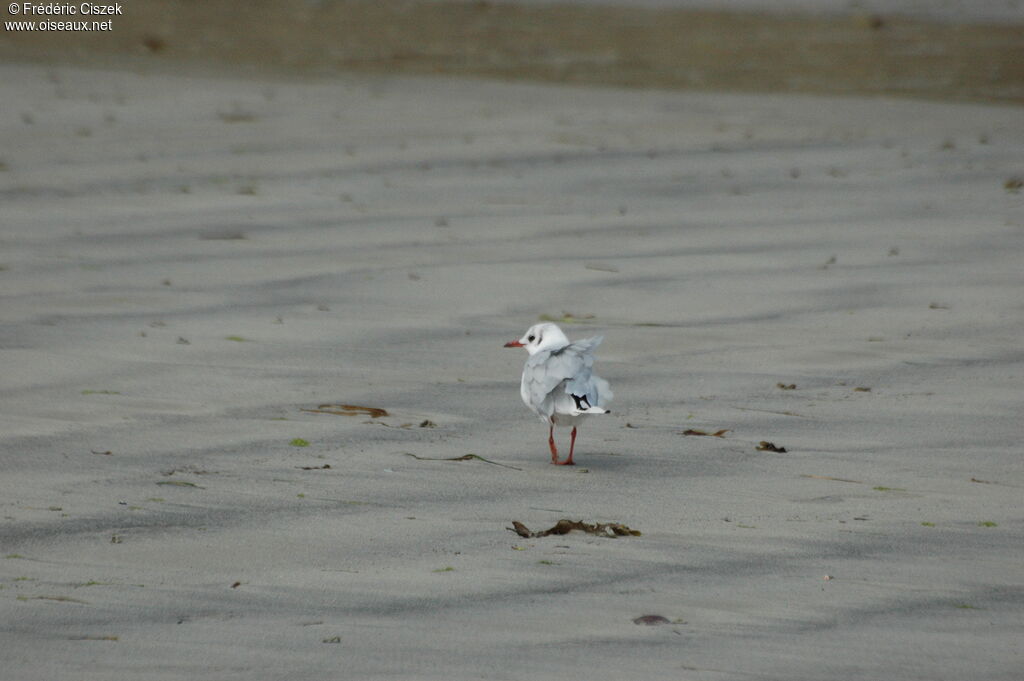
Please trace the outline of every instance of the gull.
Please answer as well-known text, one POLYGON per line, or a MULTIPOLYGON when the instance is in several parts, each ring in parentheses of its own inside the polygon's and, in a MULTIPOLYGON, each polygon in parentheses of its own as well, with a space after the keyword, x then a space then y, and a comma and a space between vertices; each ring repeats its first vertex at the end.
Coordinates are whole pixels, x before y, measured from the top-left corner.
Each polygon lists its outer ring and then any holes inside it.
POLYGON ((523 370, 520 393, 524 403, 544 422, 549 425, 549 445, 553 465, 574 465, 573 454, 578 425, 585 416, 611 413, 604 407, 614 396, 607 381, 593 374, 591 368, 594 360, 593 351, 604 340, 601 336, 571 342, 556 324, 542 323, 530 327, 521 339, 506 343, 504 347, 524 347, 529 354, 523 370), (557 426, 572 426, 570 449, 567 460, 559 461, 552 430, 557 426))

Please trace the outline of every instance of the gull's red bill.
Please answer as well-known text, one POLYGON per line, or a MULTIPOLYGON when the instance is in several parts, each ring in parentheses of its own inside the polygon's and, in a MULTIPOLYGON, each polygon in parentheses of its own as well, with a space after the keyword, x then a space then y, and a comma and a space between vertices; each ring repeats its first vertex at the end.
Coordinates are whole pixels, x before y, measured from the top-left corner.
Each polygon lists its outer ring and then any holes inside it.
POLYGON ((510 347, 524 347, 524 346, 520 341, 516 340, 508 342, 503 346, 507 348, 510 347))

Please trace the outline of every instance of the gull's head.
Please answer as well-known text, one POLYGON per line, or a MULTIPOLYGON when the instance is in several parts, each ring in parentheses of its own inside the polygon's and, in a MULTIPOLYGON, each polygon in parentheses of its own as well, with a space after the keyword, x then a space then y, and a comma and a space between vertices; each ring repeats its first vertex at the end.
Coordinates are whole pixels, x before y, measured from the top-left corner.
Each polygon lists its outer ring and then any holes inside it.
POLYGON ((569 340, 558 326, 552 323, 540 323, 529 328, 522 338, 506 343, 504 347, 524 347, 531 356, 542 351, 553 351, 563 348, 569 344, 569 340))

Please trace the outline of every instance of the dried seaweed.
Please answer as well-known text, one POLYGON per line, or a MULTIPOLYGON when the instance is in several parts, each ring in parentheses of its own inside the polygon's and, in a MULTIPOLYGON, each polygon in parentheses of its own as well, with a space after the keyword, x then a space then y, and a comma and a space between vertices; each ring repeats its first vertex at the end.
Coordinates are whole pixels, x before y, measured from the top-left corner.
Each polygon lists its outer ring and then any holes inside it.
POLYGON ((411 453, 405 452, 406 455, 418 460, 429 461, 458 461, 479 460, 489 464, 517 470, 521 470, 520 468, 492 461, 475 454, 467 454, 455 457, 422 457, 411 453))
POLYGON ((779 382, 776 387, 783 390, 794 390, 797 388, 796 383, 786 384, 779 382))
POLYGON ((303 470, 325 470, 333 468, 330 464, 324 464, 320 466, 305 466, 297 467, 303 470))
POLYGON ((709 436, 713 437, 724 438, 725 433, 729 432, 729 429, 722 429, 712 433, 703 430, 695 429, 688 429, 682 432, 682 434, 688 436, 709 436))
POLYGON ((302 411, 313 413, 321 413, 337 415, 354 416, 361 414, 369 415, 372 418, 378 418, 390 415, 385 409, 380 408, 346 404, 321 404, 315 409, 302 409, 302 411))
POLYGON ((519 521, 512 521, 513 527, 507 529, 524 538, 536 538, 554 535, 564 535, 577 530, 600 536, 612 538, 623 536, 640 536, 641 532, 619 523, 585 523, 581 521, 574 521, 567 519, 562 519, 549 529, 538 532, 532 532, 519 521))
POLYGON ((759 451, 764 451, 780 453, 786 453, 787 449, 784 447, 780 447, 771 442, 767 441, 760 441, 759 445, 755 448, 759 451))

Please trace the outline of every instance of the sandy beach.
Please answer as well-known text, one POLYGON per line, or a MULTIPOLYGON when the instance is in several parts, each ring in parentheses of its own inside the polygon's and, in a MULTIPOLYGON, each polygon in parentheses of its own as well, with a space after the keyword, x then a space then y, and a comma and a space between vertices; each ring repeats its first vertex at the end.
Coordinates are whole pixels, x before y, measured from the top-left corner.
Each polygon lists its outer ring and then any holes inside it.
POLYGON ((1020 107, 885 99, 666 92, 367 74, 308 79, 7 63, 0 68, 0 498, 0 677, 14 680, 631 679, 927 680, 1018 679, 1024 666, 1024 461, 1021 456, 1024 366, 1024 135, 1020 107), (521 404, 517 387, 525 353, 501 347, 542 317, 559 320, 571 339, 604 334, 596 368, 616 389, 611 413, 582 427, 574 468, 550 466, 545 429, 521 404), (543 531, 561 518, 628 525, 641 536, 517 536, 512 521, 543 531))

